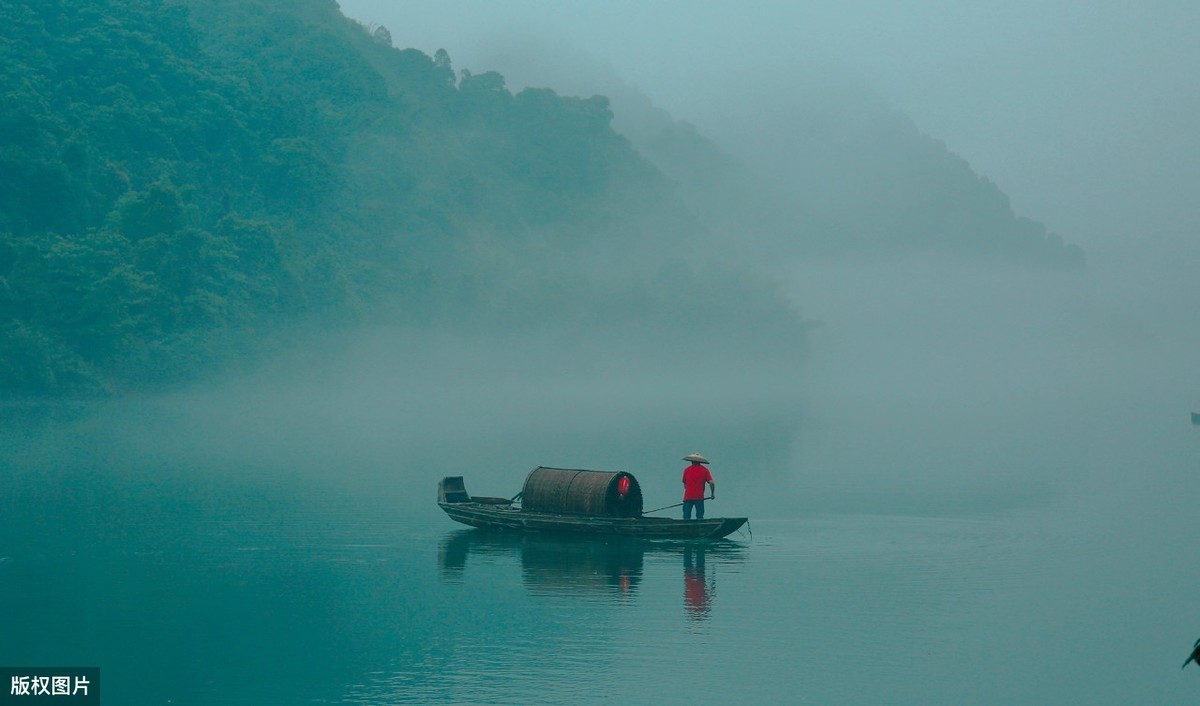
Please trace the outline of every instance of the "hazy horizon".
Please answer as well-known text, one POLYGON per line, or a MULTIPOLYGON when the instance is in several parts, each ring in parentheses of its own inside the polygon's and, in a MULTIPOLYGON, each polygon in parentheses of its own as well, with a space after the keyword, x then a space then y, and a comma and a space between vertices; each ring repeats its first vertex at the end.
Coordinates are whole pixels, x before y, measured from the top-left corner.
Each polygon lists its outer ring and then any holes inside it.
POLYGON ((526 42, 570 49, 569 63, 585 56, 608 68, 678 120, 689 121, 726 146, 745 112, 769 113, 792 100, 796 76, 815 71, 841 73, 868 86, 1010 195, 1016 214, 1037 220, 1093 256, 1122 258, 1150 250, 1195 252, 1192 223, 1200 219, 1200 205, 1191 197, 1200 187, 1200 141, 1190 123, 1200 109, 1200 82, 1192 68, 1200 63, 1200 48, 1190 32, 1200 21, 1200 6, 1170 1, 1131 6, 1119 3, 1011 2, 964 5, 936 0, 795 3, 753 2, 736 6, 679 2, 582 4, 527 0, 500 5, 472 0, 402 7, 376 0, 342 0, 343 13, 360 21, 388 26, 396 46, 413 47, 429 53, 445 47, 458 69, 505 71, 503 52, 526 42))

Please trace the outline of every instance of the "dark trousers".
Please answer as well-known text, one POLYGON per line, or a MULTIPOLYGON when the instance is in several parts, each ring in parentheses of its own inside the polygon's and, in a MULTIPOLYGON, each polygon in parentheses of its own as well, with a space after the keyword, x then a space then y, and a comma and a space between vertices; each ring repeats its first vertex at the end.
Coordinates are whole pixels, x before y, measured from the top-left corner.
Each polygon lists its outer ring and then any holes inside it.
POLYGON ((696 519, 704 519, 704 500, 685 500, 683 503, 683 518, 690 521, 693 508, 695 508, 696 514, 696 519))

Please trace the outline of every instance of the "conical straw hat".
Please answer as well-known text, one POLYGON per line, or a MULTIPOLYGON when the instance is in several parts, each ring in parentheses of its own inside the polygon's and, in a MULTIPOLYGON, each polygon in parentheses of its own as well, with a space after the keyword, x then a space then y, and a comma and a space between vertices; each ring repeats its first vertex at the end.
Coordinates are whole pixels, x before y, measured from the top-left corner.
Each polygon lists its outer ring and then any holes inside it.
POLYGON ((705 458, 697 453, 693 453, 683 457, 682 460, 689 461, 696 463, 704 464, 708 464, 710 462, 705 458))

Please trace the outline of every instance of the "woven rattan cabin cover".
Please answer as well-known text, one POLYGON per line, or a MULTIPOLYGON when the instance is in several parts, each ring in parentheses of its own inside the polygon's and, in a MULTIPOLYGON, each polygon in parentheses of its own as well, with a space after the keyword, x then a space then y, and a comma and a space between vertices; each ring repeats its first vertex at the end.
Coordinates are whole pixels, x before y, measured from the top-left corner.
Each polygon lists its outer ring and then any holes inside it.
POLYGON ((601 471, 539 467, 532 470, 527 476, 522 493, 522 511, 605 517, 639 517, 643 509, 642 494, 637 480, 629 473, 617 471, 601 471))

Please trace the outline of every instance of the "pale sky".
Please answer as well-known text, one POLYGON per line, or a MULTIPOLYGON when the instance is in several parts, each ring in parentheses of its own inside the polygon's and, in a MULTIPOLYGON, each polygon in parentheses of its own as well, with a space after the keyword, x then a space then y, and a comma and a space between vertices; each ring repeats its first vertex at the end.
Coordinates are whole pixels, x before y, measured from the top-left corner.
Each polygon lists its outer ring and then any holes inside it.
POLYGON ((739 110, 770 110, 787 94, 794 67, 815 63, 834 65, 866 81, 928 134, 939 139, 1009 194, 1018 213, 1045 222, 1052 230, 1090 250, 1191 247, 1200 237, 1200 130, 1200 2, 1163 0, 1136 3, 1107 0, 856 0, 701 2, 682 0, 607 0, 603 2, 445 0, 435 3, 402 3, 395 0, 340 0, 344 12, 357 20, 387 25, 397 46, 411 46, 430 53, 445 47, 459 69, 502 69, 485 63, 498 45, 520 36, 563 45, 603 63, 672 114, 714 135, 739 110))

